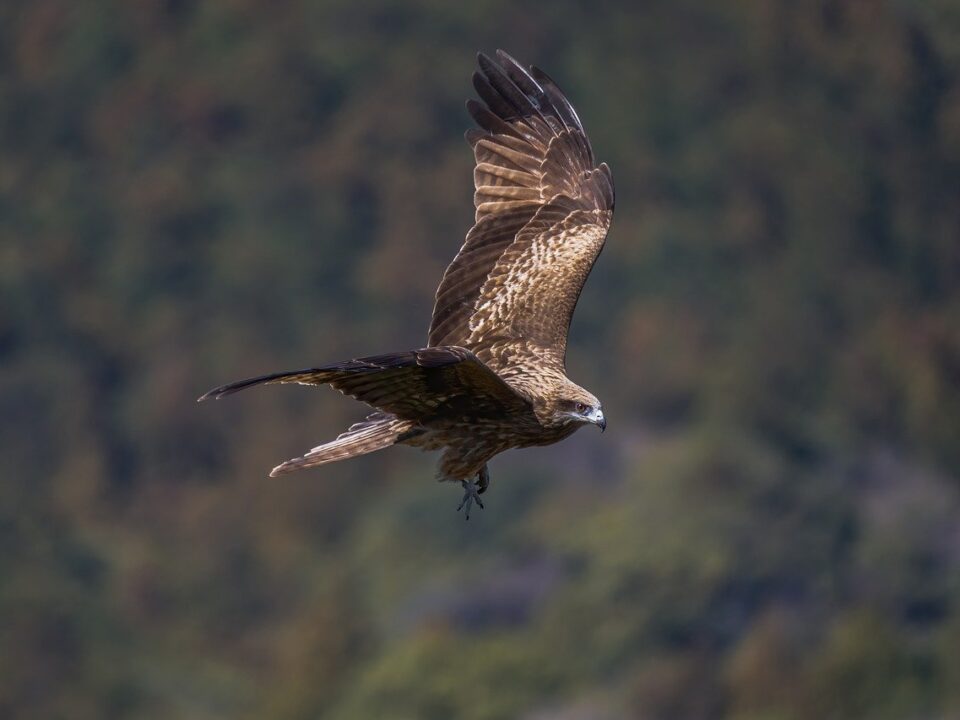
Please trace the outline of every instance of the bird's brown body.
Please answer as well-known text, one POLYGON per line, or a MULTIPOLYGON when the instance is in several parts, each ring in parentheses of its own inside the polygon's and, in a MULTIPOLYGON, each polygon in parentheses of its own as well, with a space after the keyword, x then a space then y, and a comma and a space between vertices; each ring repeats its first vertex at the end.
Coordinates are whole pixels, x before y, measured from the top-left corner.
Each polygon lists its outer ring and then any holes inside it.
POLYGON ((480 477, 480 493, 487 487, 487 460, 506 449, 545 445, 564 439, 586 422, 606 427, 599 400, 566 377, 564 366, 567 332, 580 291, 604 243, 612 216, 614 200, 612 177, 606 165, 596 166, 590 144, 575 111, 555 84, 537 68, 527 71, 502 51, 495 61, 481 54, 473 85, 484 103, 468 101, 468 109, 479 127, 466 133, 475 155, 475 224, 439 285, 427 347, 250 379, 215 388, 200 399, 218 398, 253 385, 268 383, 327 384, 372 406, 377 411, 335 439, 273 469, 272 475, 365 454, 397 443, 443 452, 438 469, 439 478, 463 481, 468 490, 465 503, 478 500, 471 478, 480 477))
POLYGON ((440 422, 421 433, 400 442, 426 450, 444 450, 438 465, 437 474, 440 479, 465 480, 478 475, 490 459, 505 450, 549 445, 564 439, 578 428, 571 424, 546 428, 534 419, 515 418, 505 422, 502 418, 467 417, 440 422))

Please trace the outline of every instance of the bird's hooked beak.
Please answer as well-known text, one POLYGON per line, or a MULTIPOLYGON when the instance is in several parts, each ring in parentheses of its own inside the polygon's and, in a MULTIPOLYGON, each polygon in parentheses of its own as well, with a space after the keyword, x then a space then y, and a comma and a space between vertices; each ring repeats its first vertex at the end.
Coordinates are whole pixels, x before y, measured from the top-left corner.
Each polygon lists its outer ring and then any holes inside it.
POLYGON ((601 432, 605 431, 606 426, 606 422, 605 418, 601 409, 598 408, 588 416, 591 422, 596 425, 600 428, 601 432))

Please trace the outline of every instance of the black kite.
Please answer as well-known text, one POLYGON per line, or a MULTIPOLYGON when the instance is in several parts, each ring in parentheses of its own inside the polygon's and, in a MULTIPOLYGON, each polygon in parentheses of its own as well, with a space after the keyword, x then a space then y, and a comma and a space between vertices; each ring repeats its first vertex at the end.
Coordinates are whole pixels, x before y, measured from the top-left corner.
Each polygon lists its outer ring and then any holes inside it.
POLYGON ((263 376, 218 387, 199 399, 218 398, 254 385, 274 383, 326 384, 371 406, 377 411, 333 440, 274 468, 271 476, 353 457, 401 443, 429 450, 444 450, 438 469, 439 479, 460 481, 466 491, 460 506, 468 510, 490 483, 486 462, 506 449, 555 443, 587 423, 606 428, 599 399, 566 378, 564 361, 568 328, 581 289, 605 241, 614 208, 613 178, 606 164, 596 165, 592 148, 576 112, 555 83, 537 67, 527 71, 502 50, 495 61, 481 53, 473 84, 483 103, 470 100, 466 106, 479 127, 465 134, 475 153, 475 223, 439 285, 426 348, 341 362, 316 368, 263 376))

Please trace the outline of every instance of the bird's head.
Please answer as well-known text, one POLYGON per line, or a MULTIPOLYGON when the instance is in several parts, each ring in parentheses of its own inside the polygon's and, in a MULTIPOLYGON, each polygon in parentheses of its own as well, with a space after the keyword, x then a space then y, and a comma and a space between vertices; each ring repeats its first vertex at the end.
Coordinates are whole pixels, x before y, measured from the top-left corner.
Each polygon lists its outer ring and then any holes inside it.
POLYGON ((574 424, 593 424, 598 426, 601 431, 605 430, 606 424, 600 401, 593 394, 571 383, 564 390, 553 398, 549 404, 550 424, 560 426, 574 424))

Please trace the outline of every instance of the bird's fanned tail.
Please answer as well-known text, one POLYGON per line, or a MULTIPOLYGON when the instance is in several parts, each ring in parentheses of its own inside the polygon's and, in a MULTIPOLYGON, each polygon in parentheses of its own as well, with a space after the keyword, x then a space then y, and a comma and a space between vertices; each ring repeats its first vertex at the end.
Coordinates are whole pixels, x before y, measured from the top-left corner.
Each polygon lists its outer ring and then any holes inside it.
POLYGON ((406 433, 411 431, 411 423, 383 413, 374 413, 365 420, 352 426, 334 440, 314 448, 302 456, 288 460, 274 468, 270 473, 271 477, 332 462, 346 459, 380 450, 393 445, 406 433))

